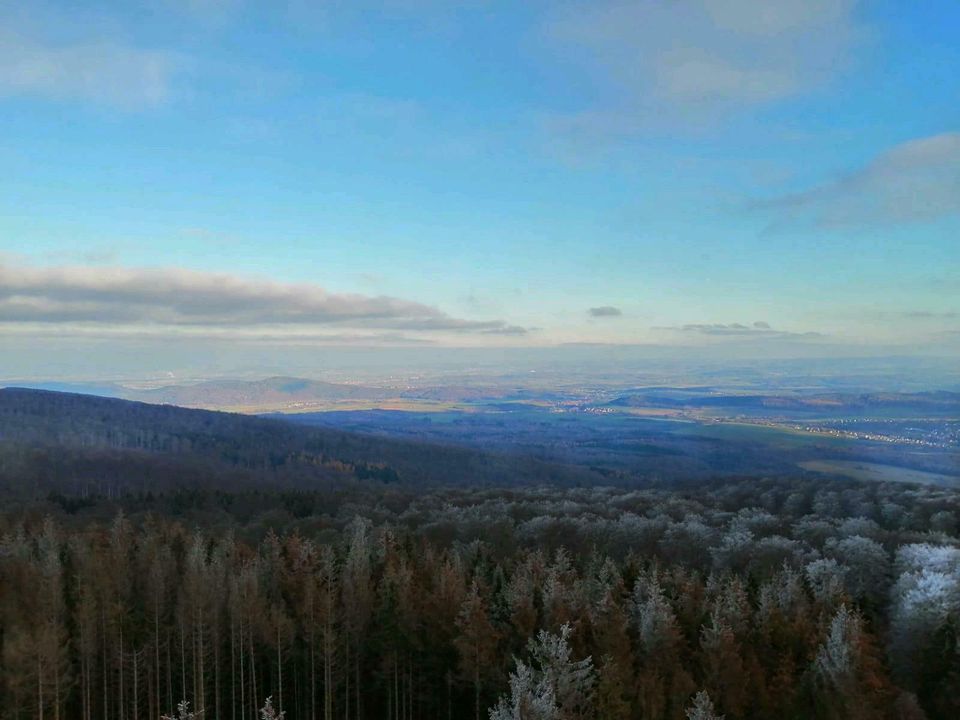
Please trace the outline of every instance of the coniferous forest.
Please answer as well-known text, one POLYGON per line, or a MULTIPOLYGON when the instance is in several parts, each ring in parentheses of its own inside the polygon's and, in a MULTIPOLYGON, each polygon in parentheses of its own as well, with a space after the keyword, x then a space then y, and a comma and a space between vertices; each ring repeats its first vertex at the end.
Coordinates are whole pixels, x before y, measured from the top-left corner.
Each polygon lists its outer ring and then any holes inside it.
MULTIPOLYGON (((283 714, 288 720, 476 718, 499 720, 777 718, 955 718, 960 708, 960 551, 957 492, 931 486, 800 478, 736 478, 612 487, 456 487, 422 484, 342 472, 317 489, 277 482, 226 489, 219 483, 178 485, 175 477, 155 492, 130 479, 121 491, 99 494, 94 483, 44 485, 41 494, 25 493, 26 481, 63 467, 36 457, 25 465, 14 433, 9 431, 0 469, 7 493, 0 519, 0 717, 5 719, 158 720, 165 716, 249 720, 283 714)), ((89 450, 100 441, 89 435, 72 444, 66 431, 57 442, 89 450)), ((143 467, 170 473, 157 457, 141 449, 143 467)), ((85 478, 96 476, 96 456, 83 455, 85 478)), ((7 413, 23 431, 33 416, 7 413)))

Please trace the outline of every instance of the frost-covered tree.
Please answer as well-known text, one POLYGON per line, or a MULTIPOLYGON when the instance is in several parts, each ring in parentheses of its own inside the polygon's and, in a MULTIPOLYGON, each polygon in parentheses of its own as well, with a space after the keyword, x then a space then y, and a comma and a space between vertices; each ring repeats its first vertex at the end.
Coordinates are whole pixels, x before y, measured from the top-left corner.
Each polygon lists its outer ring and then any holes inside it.
POLYGON ((489 711, 489 720, 558 720, 559 717, 554 688, 537 675, 533 668, 517 660, 517 668, 511 675, 509 680, 510 692, 508 696, 501 698, 496 706, 489 711))
POLYGON ((177 715, 165 715, 161 716, 161 720, 197 720, 200 714, 189 710, 189 701, 183 700, 177 704, 177 715))
POLYGON ((276 711, 273 706, 272 701, 272 697, 268 696, 265 701, 264 707, 260 709, 260 714, 261 720, 283 720, 285 716, 285 711, 276 711))
POLYGON ((656 576, 641 576, 635 584, 633 596, 634 624, 636 628, 638 643, 638 677, 637 686, 638 704, 646 717, 666 717, 671 710, 678 711, 692 690, 688 673, 684 670, 681 657, 682 635, 676 616, 656 576))
POLYGON ((681 522, 672 524, 667 530, 660 543, 660 551, 662 555, 671 561, 693 568, 704 569, 709 566, 711 558, 710 549, 716 542, 717 531, 705 522, 702 516, 690 514, 681 522))
POLYGON ((832 538, 825 543, 825 551, 827 555, 844 564, 848 569, 845 575, 846 588, 851 597, 860 601, 871 602, 882 596, 887 590, 890 565, 888 554, 884 547, 874 540, 858 535, 840 539, 832 538))
POLYGON ((504 591, 504 598, 509 608, 511 624, 522 638, 530 637, 534 632, 537 625, 538 615, 536 599, 545 570, 545 561, 541 552, 532 552, 525 555, 514 570, 504 591))
POLYGON ((718 699, 722 708, 737 717, 741 716, 749 688, 750 678, 744 667, 744 650, 738 642, 732 629, 725 621, 718 611, 714 610, 709 623, 704 626, 701 635, 701 653, 704 681, 707 686, 718 699))
POLYGON ((919 699, 930 718, 936 720, 960 717, 960 623, 951 617, 946 620, 926 641, 920 650, 918 664, 922 671, 916 684, 916 688, 919 699))
POLYGON ((360 717, 361 692, 361 664, 363 644, 371 616, 374 596, 371 563, 370 521, 357 516, 350 529, 350 541, 342 573, 342 603, 344 610, 345 653, 344 668, 345 699, 348 709, 353 699, 354 716, 360 717))
POLYGON ((932 531, 949 535, 953 535, 957 532, 958 522, 956 513, 949 510, 944 510, 934 513, 930 518, 929 524, 932 531))
POLYGON ((921 543, 902 546, 896 554, 895 568, 899 575, 891 591, 891 655, 896 669, 907 679, 920 670, 918 655, 940 627, 949 620, 960 621, 960 548, 921 543))
POLYGON ((573 588, 575 575, 569 553, 562 548, 555 553, 554 560, 547 568, 542 590, 542 599, 544 611, 545 622, 548 627, 557 627, 569 621, 576 613, 576 596, 573 588))
POLYGON ((827 638, 818 650, 815 662, 815 672, 824 683, 835 688, 846 688, 853 680, 857 671, 858 649, 862 632, 862 621, 860 616, 843 604, 832 620, 827 638))
POLYGON ((863 620, 859 614, 842 604, 831 621, 827 637, 818 649, 813 666, 813 678, 817 703, 826 718, 868 719, 882 715, 881 709, 889 698, 886 683, 879 670, 879 660, 864 627, 863 620))
POLYGON ((838 602, 844 594, 846 586, 845 579, 847 568, 831 558, 822 558, 808 563, 805 568, 805 574, 807 582, 816 601, 829 607, 838 602))
POLYGON ((832 523, 818 516, 805 516, 794 523, 792 527, 792 536, 797 539, 802 541, 817 549, 822 548, 827 539, 834 536, 836 531, 832 523))
POLYGON ((599 658, 596 700, 599 717, 611 720, 625 720, 630 717, 630 697, 632 693, 634 661, 628 630, 629 618, 619 599, 623 593, 623 584, 616 567, 607 560, 601 568, 596 579, 596 591, 599 596, 591 606, 589 616, 595 649, 599 658))
POLYGON ((755 544, 753 534, 746 528, 735 528, 725 533, 718 545, 711 549, 714 568, 718 571, 730 571, 734 572, 746 570, 752 559, 755 551, 755 544))
POLYGON ((652 657, 658 655, 668 656, 674 653, 680 640, 680 635, 675 615, 658 580, 653 578, 639 578, 634 589, 633 598, 634 618, 637 629, 640 648, 645 655, 652 657))
POLYGON ((595 675, 592 659, 573 660, 569 640, 572 630, 566 623, 557 635, 541 630, 528 646, 531 661, 529 665, 516 658, 516 669, 510 676, 510 694, 502 697, 489 714, 490 720, 579 720, 592 714, 595 675))
POLYGON ((724 716, 716 713, 712 702, 707 691, 701 689, 694 697, 693 702, 686 712, 687 720, 724 720, 724 716))

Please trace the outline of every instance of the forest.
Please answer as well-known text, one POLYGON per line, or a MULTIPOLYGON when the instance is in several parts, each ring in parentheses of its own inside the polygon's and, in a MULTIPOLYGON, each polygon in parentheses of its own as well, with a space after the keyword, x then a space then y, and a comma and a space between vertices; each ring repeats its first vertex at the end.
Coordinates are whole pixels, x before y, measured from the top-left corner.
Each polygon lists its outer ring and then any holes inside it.
MULTIPOLYGON (((530 718, 953 718, 960 698, 958 497, 948 490, 897 485, 744 479, 704 485, 684 491, 610 489, 441 490, 379 498, 373 492, 327 498, 301 519, 288 514, 279 533, 258 515, 234 517, 222 504, 171 500, 182 516, 144 509, 144 499, 98 500, 65 509, 53 499, 3 514, 0 529, 0 638, 2 642, 2 718, 158 719, 184 701, 202 717, 255 719, 268 696, 286 718, 530 718)), ((287 502, 278 495, 260 511, 275 518, 287 502)))
POLYGON ((132 492, 158 492, 187 487, 204 490, 296 489, 327 490, 352 486, 363 480, 414 487, 462 485, 471 487, 547 483, 566 486, 601 482, 611 474, 588 468, 435 443, 397 440, 325 428, 307 428, 279 420, 66 393, 3 387, 0 391, 0 497, 32 497, 38 492, 59 492, 69 496, 102 495, 116 497, 132 492))
MULTIPOLYGON (((801 477, 741 477, 570 487, 523 482, 510 486, 418 483, 346 470, 285 483, 253 461, 258 444, 237 441, 234 416, 221 415, 215 433, 189 426, 205 418, 171 409, 92 403, 55 420, 55 398, 8 401, 0 439, 6 449, 0 477, 10 491, 0 510, 0 719, 159 720, 163 718, 329 720, 336 718, 539 720, 801 718, 953 719, 960 711, 960 494, 944 487, 801 477), (86 483, 57 483, 61 452, 102 452, 105 440, 142 461, 121 486, 93 483, 100 464, 72 467, 86 483), (207 451, 195 477, 145 487, 135 476, 140 468, 158 473, 172 453, 153 446, 188 436, 207 451), (154 411, 171 418, 140 449, 128 447, 154 411), (251 483, 232 487, 221 474, 244 468, 251 483), (46 436, 25 477, 23 448, 40 447, 38 427, 46 436), (84 437, 70 417, 100 416, 84 437), (47 478, 27 494, 25 480, 47 478)), ((337 461, 379 467, 378 456, 357 454, 337 461)), ((372 447, 345 433, 342 448, 372 447)), ((280 426, 254 419, 270 432, 289 432, 280 426)), ((330 448, 320 467, 334 463, 330 448)))

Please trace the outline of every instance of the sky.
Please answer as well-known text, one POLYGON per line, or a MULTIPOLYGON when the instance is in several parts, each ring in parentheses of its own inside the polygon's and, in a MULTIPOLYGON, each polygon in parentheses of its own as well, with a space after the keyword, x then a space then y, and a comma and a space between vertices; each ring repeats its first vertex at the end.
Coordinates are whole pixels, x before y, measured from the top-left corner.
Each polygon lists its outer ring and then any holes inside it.
POLYGON ((903 354, 960 357, 960 4, 950 0, 911 3, 888 0, 592 0, 588 2, 467 0, 145 0, 61 2, 0 0, 0 345, 0 377, 28 371, 81 374, 135 366, 145 354, 171 351, 232 359, 328 348, 507 348, 617 345, 786 356, 903 354))

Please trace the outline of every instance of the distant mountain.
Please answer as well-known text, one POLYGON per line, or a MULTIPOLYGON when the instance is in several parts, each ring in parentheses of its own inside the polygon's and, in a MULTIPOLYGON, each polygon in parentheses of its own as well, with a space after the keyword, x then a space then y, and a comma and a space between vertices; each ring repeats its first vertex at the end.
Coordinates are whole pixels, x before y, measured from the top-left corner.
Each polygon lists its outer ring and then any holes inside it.
POLYGON ((68 393, 16 388, 0 389, 0 490, 17 494, 54 491, 79 494, 166 490, 185 486, 218 489, 269 487, 320 489, 365 482, 413 485, 462 485, 479 486, 551 483, 567 485, 599 483, 605 478, 591 470, 510 455, 500 455, 467 448, 385 438, 330 429, 306 427, 279 420, 68 393))
POLYGON ((187 385, 176 385, 147 390, 128 390, 121 395, 126 399, 152 403, 163 403, 187 407, 248 409, 259 409, 264 407, 281 408, 325 402, 348 400, 369 400, 389 397, 389 392, 380 389, 349 384, 338 384, 291 377, 273 377, 256 381, 234 380, 215 380, 187 385))
POLYGON ((304 410, 313 405, 325 405, 352 401, 374 405, 391 401, 420 401, 443 403, 558 398, 563 396, 553 392, 542 392, 508 385, 471 385, 459 383, 413 387, 373 387, 346 383, 338 384, 292 377, 272 377, 262 380, 214 380, 193 384, 175 385, 149 390, 125 390, 116 396, 145 402, 173 404, 179 406, 257 412, 273 411, 278 412, 304 410))
POLYGON ((278 376, 260 380, 222 379, 171 385, 147 389, 134 388, 115 383, 59 383, 55 382, 21 383, 16 386, 33 389, 86 394, 157 404, 168 404, 182 407, 252 413, 279 413, 329 409, 346 404, 357 404, 371 408, 386 405, 432 404, 562 399, 565 394, 518 387, 514 384, 474 384, 455 382, 445 385, 426 385, 411 387, 377 387, 348 383, 333 383, 294 377, 278 376))

